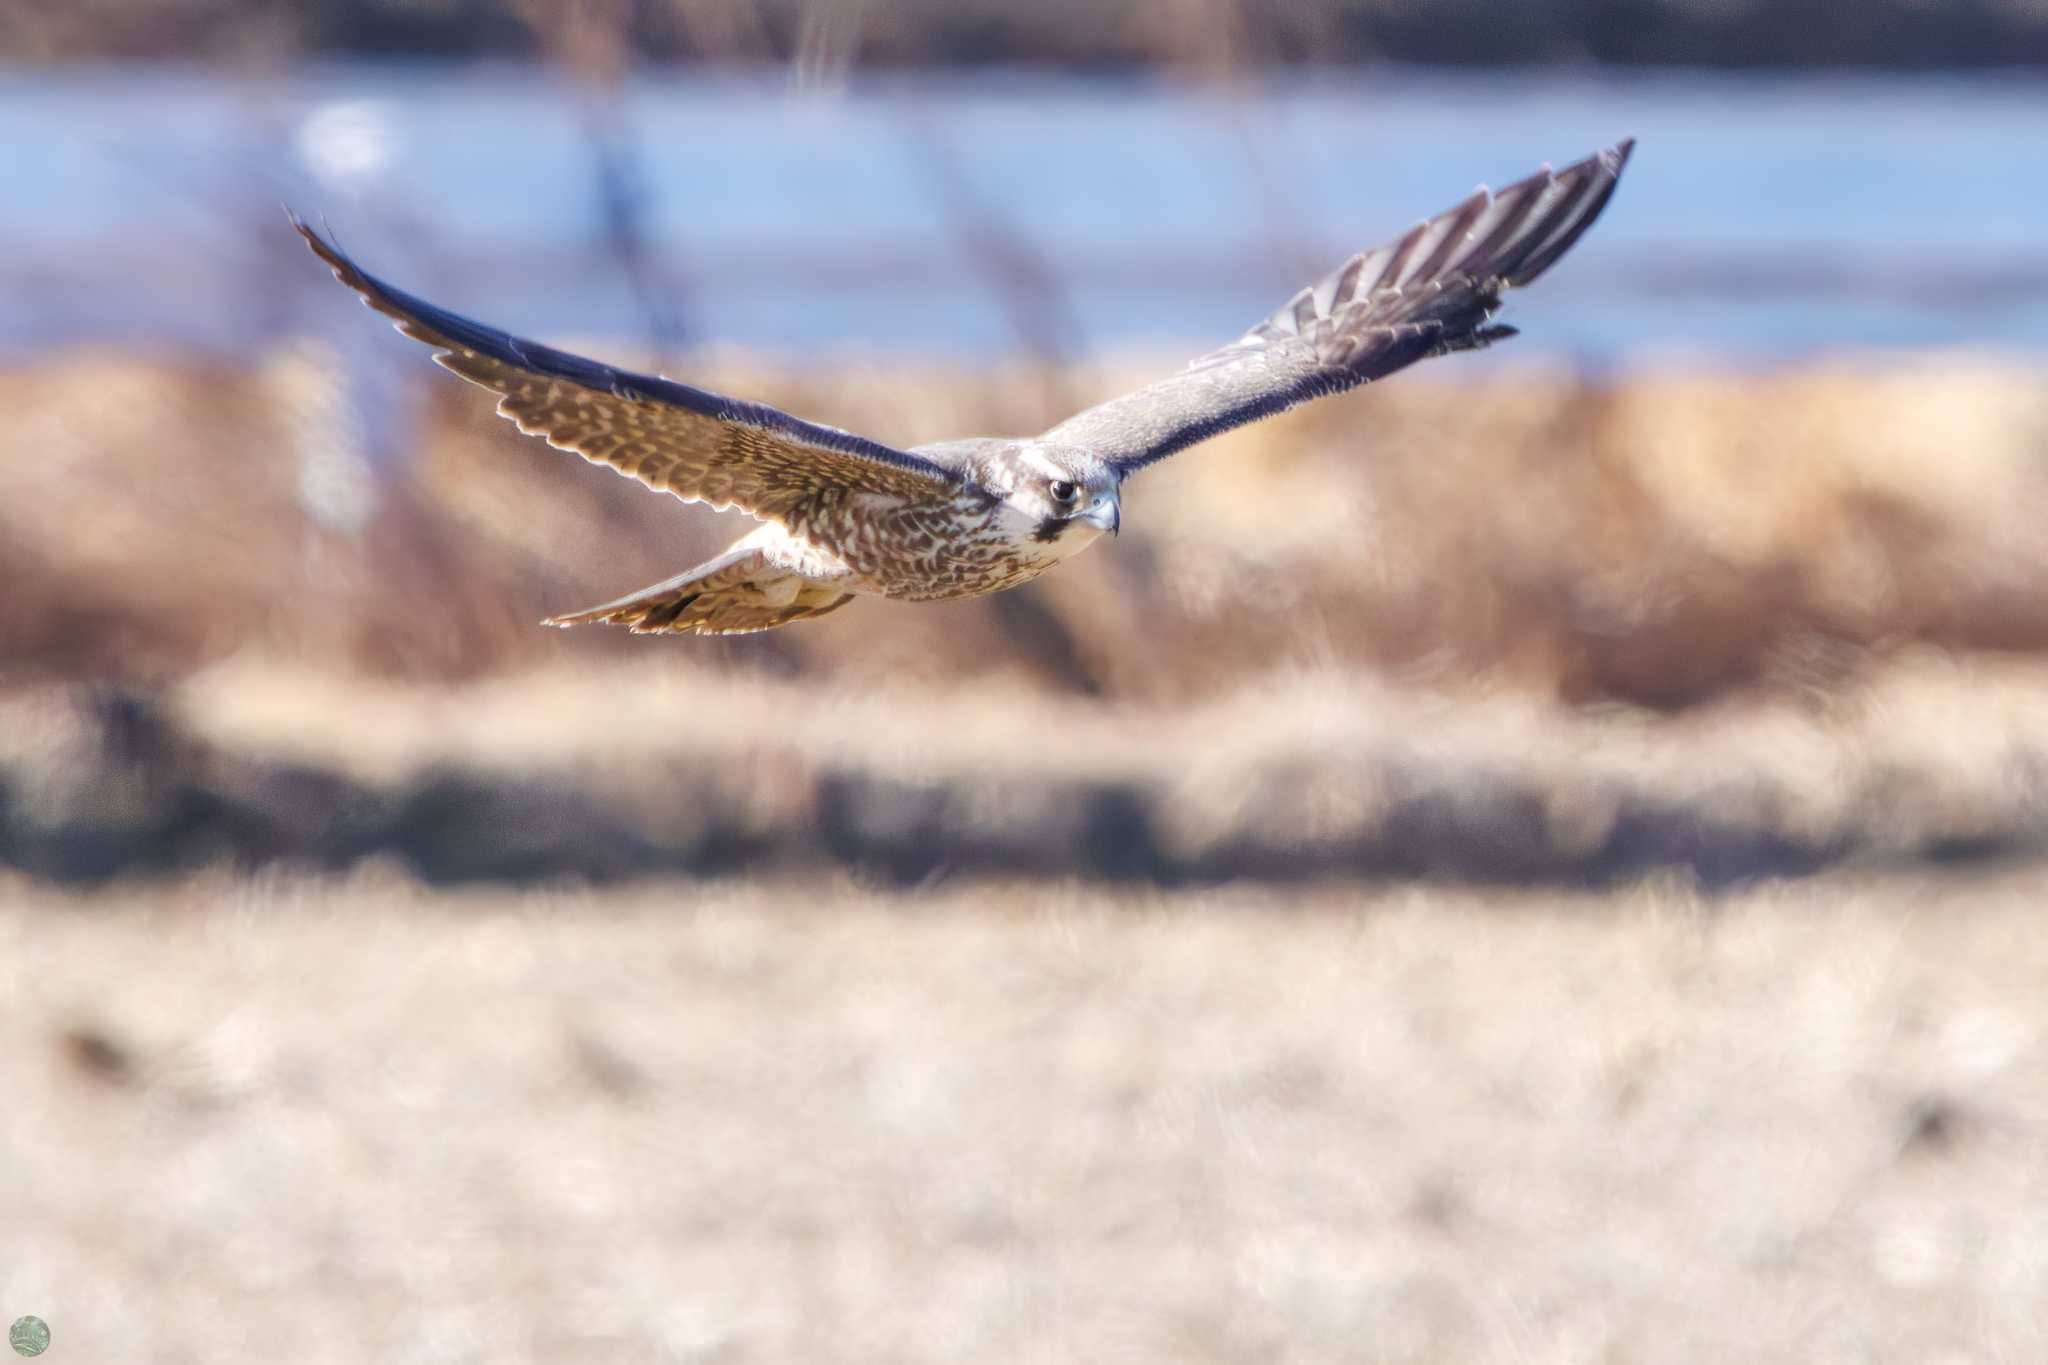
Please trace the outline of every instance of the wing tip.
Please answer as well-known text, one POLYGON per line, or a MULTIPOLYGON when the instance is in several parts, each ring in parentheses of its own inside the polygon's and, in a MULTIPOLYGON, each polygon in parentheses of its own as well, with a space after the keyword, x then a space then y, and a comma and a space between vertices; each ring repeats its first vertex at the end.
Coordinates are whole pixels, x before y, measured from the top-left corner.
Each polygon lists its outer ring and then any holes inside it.
POLYGON ((284 204, 283 210, 290 225, 301 236, 316 255, 336 268, 342 268, 346 261, 339 249, 295 211, 289 204, 284 204))
POLYGON ((1556 211, 1538 215, 1526 255, 1500 274, 1507 287, 1525 287, 1555 264, 1603 214, 1632 155, 1636 139, 1626 135, 1612 145, 1556 172, 1544 172, 1545 195, 1557 191, 1556 211))
POLYGON ((446 321, 467 321, 450 316, 445 320, 436 320, 432 306, 403 294, 363 269, 332 240, 333 230, 323 219, 324 232, 311 226, 287 205, 285 209, 288 220, 317 257, 328 266, 335 280, 355 294, 362 305, 386 318, 398 333, 433 348, 432 360, 472 383, 492 387, 476 375, 467 374, 449 362, 452 355, 470 347, 446 333, 446 321))
POLYGON ((387 294, 381 283, 368 276, 332 239, 332 227, 324 222, 325 234, 312 226, 287 204, 283 207, 288 221, 316 256, 328 266, 335 279, 356 294, 365 306, 392 315, 388 305, 381 302, 387 294))

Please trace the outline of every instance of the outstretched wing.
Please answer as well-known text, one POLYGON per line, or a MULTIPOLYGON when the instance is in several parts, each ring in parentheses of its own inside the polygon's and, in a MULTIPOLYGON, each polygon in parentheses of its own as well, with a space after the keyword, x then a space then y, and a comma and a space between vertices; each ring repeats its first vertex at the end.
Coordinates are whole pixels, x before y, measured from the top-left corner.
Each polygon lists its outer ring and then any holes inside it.
POLYGON ((357 292, 367 306, 393 319, 398 331, 436 348, 435 361, 460 376, 501 395, 497 410, 525 432, 682 498, 722 508, 737 507, 765 520, 785 521, 800 503, 826 490, 881 492, 914 502, 947 500, 958 487, 958 476, 930 460, 830 427, 807 422, 768 406, 725 397, 654 376, 631 373, 516 337, 434 306, 367 273, 295 215, 291 223, 343 284, 357 292))
POLYGON ((1044 440, 1088 449, 1126 474, 1220 432, 1397 371, 1427 356, 1481 347, 1515 333, 1490 321, 1505 289, 1526 284, 1548 269, 1588 228, 1608 201, 1633 147, 1632 139, 1558 171, 1545 170, 1494 193, 1483 188, 1452 209, 1414 228, 1399 240, 1355 256, 1228 346, 1200 358, 1179 374, 1084 411, 1046 432, 1044 440))

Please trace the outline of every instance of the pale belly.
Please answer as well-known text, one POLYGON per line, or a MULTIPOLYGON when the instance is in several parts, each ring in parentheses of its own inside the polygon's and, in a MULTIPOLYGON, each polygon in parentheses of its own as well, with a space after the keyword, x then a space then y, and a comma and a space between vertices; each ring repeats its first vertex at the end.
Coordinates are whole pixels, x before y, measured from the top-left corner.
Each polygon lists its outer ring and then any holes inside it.
POLYGON ((999 507, 993 510, 977 505, 938 509, 897 509, 869 518, 846 517, 844 525, 788 536, 794 570, 818 581, 830 581, 857 592, 906 600, 943 600, 984 595, 1027 583, 1094 542, 1101 533, 1092 523, 1073 523, 1051 542, 1036 539, 1037 526, 999 507), (828 551, 819 542, 835 542, 828 551))
POLYGON ((865 591, 905 600, 941 600, 979 596, 1012 588, 1033 580, 1060 562, 1060 558, 1035 558, 1009 557, 987 560, 966 556, 937 564, 930 571, 880 576, 863 585, 865 591))

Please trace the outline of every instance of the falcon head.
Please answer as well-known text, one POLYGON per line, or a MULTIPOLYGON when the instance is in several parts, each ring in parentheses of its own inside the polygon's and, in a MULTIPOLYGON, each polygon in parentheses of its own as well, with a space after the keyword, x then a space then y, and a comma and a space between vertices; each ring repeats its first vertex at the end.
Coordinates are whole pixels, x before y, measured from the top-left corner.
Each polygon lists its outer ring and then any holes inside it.
POLYGON ((1104 531, 1115 534, 1120 527, 1119 474, 1112 466, 1082 450, 1039 442, 1022 442, 993 462, 985 478, 991 492, 1001 496, 1007 518, 1039 546, 1053 547, 1058 556, 1070 554, 1093 542, 1104 531))

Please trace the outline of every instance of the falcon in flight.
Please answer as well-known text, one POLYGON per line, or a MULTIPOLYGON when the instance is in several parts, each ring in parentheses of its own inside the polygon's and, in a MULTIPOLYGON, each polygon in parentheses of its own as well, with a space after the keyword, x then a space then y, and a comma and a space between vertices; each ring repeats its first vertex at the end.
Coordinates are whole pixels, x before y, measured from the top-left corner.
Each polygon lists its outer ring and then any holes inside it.
POLYGON ((528 433, 688 501, 741 509, 765 523, 714 558, 664 582, 547 624, 618 623, 638 632, 725 634, 765 630, 837 610, 861 593, 921 601, 982 595, 1026 583, 1120 526, 1120 486, 1131 473, 1220 432, 1392 373, 1428 356, 1481 348, 1515 334, 1492 320, 1505 290, 1532 282, 1562 256, 1602 212, 1633 148, 1627 141, 1557 171, 1546 169, 1494 193, 1483 189, 1392 242, 1354 256, 1230 344, 1197 359, 1179 373, 1081 412, 1034 438, 977 437, 902 449, 753 403, 610 366, 513 336, 438 307, 373 277, 297 217, 291 221, 336 277, 459 376, 500 395, 497 411, 528 433))

